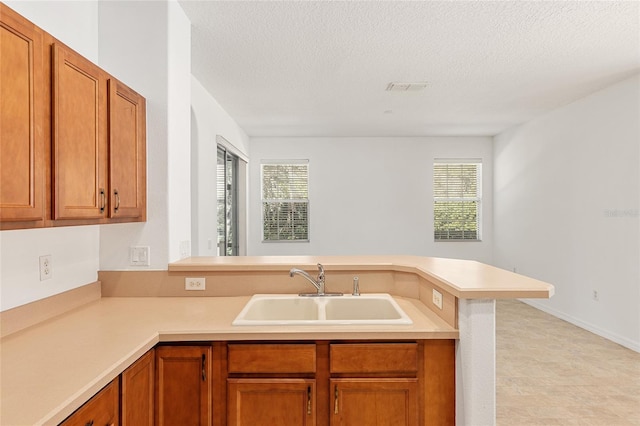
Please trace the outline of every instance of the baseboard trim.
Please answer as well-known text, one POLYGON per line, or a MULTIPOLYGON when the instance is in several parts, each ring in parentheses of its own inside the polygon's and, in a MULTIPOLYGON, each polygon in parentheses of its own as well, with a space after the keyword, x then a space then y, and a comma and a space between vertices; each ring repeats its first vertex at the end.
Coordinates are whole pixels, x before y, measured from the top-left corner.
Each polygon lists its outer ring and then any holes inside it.
POLYGON ((98 281, 92 283, 58 294, 1 312, 0 313, 0 337, 2 338, 62 314, 90 302, 97 300, 101 298, 101 283, 98 281))
POLYGON ((519 299, 520 301, 544 312, 554 316, 602 337, 625 347, 636 352, 640 353, 640 342, 636 342, 627 338, 608 331, 570 316, 562 312, 528 299, 519 299))

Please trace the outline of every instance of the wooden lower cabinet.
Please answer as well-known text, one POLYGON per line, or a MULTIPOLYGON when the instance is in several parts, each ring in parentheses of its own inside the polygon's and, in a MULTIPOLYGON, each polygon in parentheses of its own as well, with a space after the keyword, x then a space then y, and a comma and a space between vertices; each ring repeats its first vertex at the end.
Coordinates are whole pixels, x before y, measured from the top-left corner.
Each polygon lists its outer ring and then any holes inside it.
POLYGON ((85 426, 89 425, 96 426, 117 426, 120 424, 119 419, 119 377, 116 377, 114 380, 64 421, 61 424, 61 426, 85 426))
POLYGON ((154 426, 154 400, 155 378, 155 351, 152 349, 144 355, 122 373, 121 378, 121 422, 122 426, 154 426))
POLYGON ((418 341, 353 342, 327 341, 280 343, 263 342, 247 343, 230 342, 226 346, 226 419, 219 424, 230 426, 265 425, 371 426, 377 425, 398 426, 455 425, 455 341, 418 341))
POLYGON ((330 388, 333 394, 332 414, 329 421, 331 426, 386 425, 391 426, 418 426, 419 422, 418 397, 418 379, 365 379, 331 379, 330 388))
POLYGON ((210 425, 212 421, 212 407, 211 366, 212 350, 211 346, 157 346, 156 351, 156 393, 155 402, 156 424, 160 426, 203 426, 210 425))
POLYGON ((331 341, 273 342, 217 342, 188 345, 160 345, 143 356, 93 398, 63 422, 64 426, 108 425, 139 426, 150 425, 191 426, 400 426, 455 425, 455 340, 423 340, 419 341, 352 342, 331 341))
POLYGON ((316 426, 315 380, 311 379, 228 379, 227 426, 316 426))
POLYGON ((348 343, 336 342, 329 345, 330 392, 332 399, 330 426, 382 425, 399 426, 418 426, 420 422, 419 400, 420 396, 418 383, 421 377, 422 344, 417 342, 382 342, 348 343))

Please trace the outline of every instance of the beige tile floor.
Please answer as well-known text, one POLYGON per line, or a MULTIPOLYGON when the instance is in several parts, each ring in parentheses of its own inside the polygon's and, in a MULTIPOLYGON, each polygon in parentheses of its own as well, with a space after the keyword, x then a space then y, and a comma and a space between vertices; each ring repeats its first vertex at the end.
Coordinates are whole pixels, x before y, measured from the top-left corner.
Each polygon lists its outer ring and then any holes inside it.
POLYGON ((604 425, 609 426, 640 425, 640 354, 515 300, 499 300, 496 309, 496 349, 497 387, 496 404, 498 426, 552 425, 604 425))

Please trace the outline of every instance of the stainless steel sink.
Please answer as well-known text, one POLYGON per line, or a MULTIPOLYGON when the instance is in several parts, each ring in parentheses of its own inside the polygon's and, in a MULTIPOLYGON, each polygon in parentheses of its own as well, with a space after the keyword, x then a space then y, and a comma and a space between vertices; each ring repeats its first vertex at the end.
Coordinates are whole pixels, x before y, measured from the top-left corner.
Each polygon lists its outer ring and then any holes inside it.
POLYGON ((357 324, 366 325, 401 325, 412 324, 412 321, 389 294, 364 294, 360 296, 320 297, 305 297, 293 295, 259 294, 252 297, 232 323, 234 325, 353 325, 357 324))

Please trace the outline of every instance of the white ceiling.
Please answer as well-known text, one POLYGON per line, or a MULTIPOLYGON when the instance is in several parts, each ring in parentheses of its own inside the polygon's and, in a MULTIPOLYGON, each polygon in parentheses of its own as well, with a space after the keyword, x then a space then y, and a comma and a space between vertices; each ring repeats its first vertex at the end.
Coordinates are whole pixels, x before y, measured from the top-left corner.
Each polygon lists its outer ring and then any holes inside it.
POLYGON ((192 23, 192 73, 250 136, 411 136, 434 135, 494 135, 510 127, 596 91, 640 71, 640 2, 636 1, 374 1, 179 1, 192 23), (410 92, 385 92, 389 82, 429 82, 426 90, 410 92))

